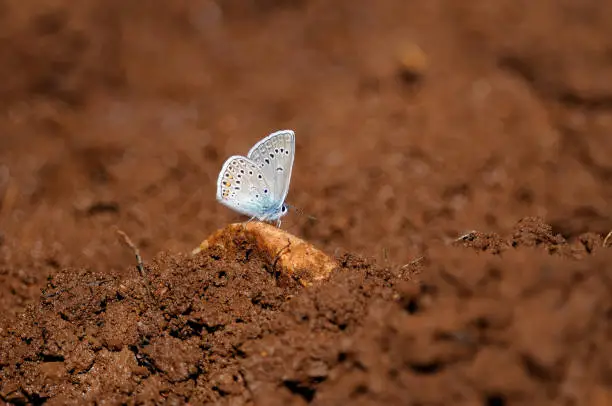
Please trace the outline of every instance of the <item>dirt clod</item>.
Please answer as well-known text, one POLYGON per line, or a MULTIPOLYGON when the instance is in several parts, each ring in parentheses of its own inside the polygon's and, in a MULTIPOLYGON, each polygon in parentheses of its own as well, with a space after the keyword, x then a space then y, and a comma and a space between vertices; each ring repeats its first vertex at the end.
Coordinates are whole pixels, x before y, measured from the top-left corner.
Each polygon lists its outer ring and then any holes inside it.
POLYGON ((268 260, 270 267, 283 278, 295 279, 305 286, 309 286, 314 283, 323 281, 328 278, 331 271, 338 267, 337 263, 328 256, 305 241, 291 234, 269 224, 255 221, 244 223, 231 224, 225 228, 214 233, 197 248, 192 251, 193 256, 212 246, 222 250, 236 249, 236 242, 245 239, 252 241, 258 251, 264 255, 268 260))

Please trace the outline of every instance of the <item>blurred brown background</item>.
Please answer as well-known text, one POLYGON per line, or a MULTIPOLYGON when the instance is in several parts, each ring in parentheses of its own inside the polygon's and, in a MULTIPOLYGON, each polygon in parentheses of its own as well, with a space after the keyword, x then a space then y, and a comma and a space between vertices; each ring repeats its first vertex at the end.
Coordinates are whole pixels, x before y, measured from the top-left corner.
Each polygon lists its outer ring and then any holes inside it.
POLYGON ((449 240, 468 230, 505 232, 523 216, 542 216, 559 233, 570 238, 586 231, 605 233, 612 228, 609 203, 612 192, 612 33, 610 1, 431 0, 427 1, 385 0, 305 0, 83 1, 1 0, 0 5, 0 281, 0 309, 16 312, 38 295, 47 276, 64 267, 82 266, 99 270, 132 267, 133 256, 116 241, 115 225, 128 232, 149 260, 160 251, 188 252, 212 231, 241 218, 215 202, 215 179, 226 156, 246 153, 253 143, 274 130, 289 128, 296 130, 297 152, 288 202, 317 218, 317 222, 293 212, 282 226, 330 252, 345 250, 403 264, 426 251, 430 243, 449 240))

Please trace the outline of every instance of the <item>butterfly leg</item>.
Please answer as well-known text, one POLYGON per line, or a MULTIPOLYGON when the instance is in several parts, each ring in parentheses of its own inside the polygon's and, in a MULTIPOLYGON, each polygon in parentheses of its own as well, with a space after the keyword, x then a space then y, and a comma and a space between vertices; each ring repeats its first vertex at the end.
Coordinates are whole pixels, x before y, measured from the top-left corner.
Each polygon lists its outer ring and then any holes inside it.
POLYGON ((244 229, 245 229, 246 225, 252 221, 256 219, 256 217, 254 216, 245 221, 241 223, 243 228, 244 229))
POLYGON ((276 227, 280 228, 281 224, 281 219, 278 219, 276 222, 276 227))

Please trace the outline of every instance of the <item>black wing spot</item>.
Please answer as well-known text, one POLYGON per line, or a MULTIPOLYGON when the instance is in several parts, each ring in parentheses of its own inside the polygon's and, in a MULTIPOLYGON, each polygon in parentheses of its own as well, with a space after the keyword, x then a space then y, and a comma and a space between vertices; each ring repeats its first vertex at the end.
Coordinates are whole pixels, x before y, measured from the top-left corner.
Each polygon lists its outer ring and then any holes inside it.
POLYGON ((242 168, 240 171, 243 175, 245 172, 242 168))
POLYGON ((289 150, 286 150, 285 153, 287 155, 289 155, 289 150))
POLYGON ((235 186, 234 189, 236 190, 240 190, 240 187, 239 186, 235 186))
POLYGON ((259 174, 258 177, 260 179, 262 179, 263 178, 261 174, 259 174))
POLYGON ((270 160, 267 158, 264 159, 264 160, 266 164, 270 164, 270 160))
POLYGON ((280 151, 282 154, 284 152, 284 148, 281 148, 280 151))
POLYGON ((264 193, 267 194, 268 193, 268 189, 264 189, 264 193))
POLYGON ((281 167, 277 167, 277 172, 282 172, 285 170, 281 167))
POLYGON ((269 154, 271 158, 274 158, 274 154, 271 153, 269 154))
POLYGON ((236 183, 239 184, 242 182, 240 180, 236 180, 236 183))
POLYGON ((249 171, 249 175, 253 175, 253 172, 251 171, 249 171))
POLYGON ((259 198, 259 194, 256 194, 255 197, 258 198, 259 198))
POLYGON ((278 153, 279 151, 279 150, 277 147, 275 150, 275 153, 278 153))

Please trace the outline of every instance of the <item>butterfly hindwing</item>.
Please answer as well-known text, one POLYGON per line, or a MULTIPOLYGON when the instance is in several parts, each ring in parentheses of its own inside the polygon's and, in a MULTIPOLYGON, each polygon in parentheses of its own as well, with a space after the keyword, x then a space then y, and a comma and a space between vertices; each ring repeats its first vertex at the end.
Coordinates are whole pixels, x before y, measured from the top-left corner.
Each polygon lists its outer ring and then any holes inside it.
POLYGON ((232 156, 226 160, 219 175, 217 185, 217 200, 221 203, 247 216, 260 218, 266 215, 269 211, 275 207, 271 186, 260 166, 247 157, 239 156, 232 156))
POLYGON ((288 193, 295 152, 295 135, 293 131, 289 130, 283 130, 272 133, 253 146, 247 156, 259 167, 272 190, 272 200, 283 203, 288 193))

